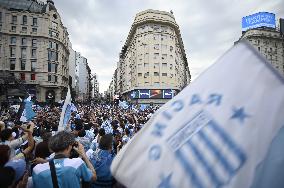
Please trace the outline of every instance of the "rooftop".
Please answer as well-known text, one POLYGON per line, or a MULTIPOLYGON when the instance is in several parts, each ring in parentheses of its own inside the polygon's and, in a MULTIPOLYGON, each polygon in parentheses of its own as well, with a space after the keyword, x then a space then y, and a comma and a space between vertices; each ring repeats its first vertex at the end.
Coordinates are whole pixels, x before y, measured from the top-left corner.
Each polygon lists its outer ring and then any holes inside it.
MULTIPOLYGON (((42 13, 46 12, 46 10, 47 4, 44 3, 40 1, 34 0, 1 0, 0 3, 0 7, 3 7, 9 10, 24 11, 26 11, 34 13, 42 13)), ((54 9, 56 12, 56 9, 53 3, 53 1, 49 1, 49 9, 54 9)))

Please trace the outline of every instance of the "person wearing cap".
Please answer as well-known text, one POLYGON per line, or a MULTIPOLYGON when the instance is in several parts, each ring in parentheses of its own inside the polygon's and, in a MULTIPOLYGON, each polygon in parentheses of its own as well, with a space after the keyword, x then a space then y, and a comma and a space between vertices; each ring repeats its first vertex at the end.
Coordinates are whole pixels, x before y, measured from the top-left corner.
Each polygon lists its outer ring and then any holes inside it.
POLYGON ((91 161, 97 173, 97 179, 92 185, 93 188, 104 187, 112 187, 114 184, 114 179, 111 173, 110 168, 112 162, 114 157, 113 156, 111 152, 112 151, 113 137, 111 134, 107 134, 102 136, 99 142, 99 147, 93 154, 90 158, 91 161))
MULTIPOLYGON (((53 161, 55 168, 55 176, 57 179, 57 185, 61 188, 65 187, 72 188, 79 188, 80 186, 81 179, 86 182, 95 181, 96 179, 96 171, 87 157, 82 144, 75 142, 75 136, 71 133, 61 131, 55 135, 50 138, 49 143, 49 147, 55 154, 53 161), (83 158, 75 158, 69 159, 72 148, 83 158), (78 147, 73 146, 78 143, 78 147)), ((52 179, 50 163, 45 163, 43 164, 39 164, 34 167, 32 175, 33 183, 34 188, 40 188, 44 186, 46 188, 54 188, 54 182, 52 179)))

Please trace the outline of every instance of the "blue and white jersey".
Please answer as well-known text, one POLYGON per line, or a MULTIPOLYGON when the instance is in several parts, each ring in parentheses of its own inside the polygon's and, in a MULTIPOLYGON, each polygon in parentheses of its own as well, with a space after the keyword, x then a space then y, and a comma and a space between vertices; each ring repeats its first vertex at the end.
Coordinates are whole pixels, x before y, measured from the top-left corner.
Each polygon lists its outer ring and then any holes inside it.
MULTIPOLYGON (((54 160, 56 171, 59 187, 62 188, 68 187, 69 188, 80 188, 80 181, 81 177, 84 181, 91 181, 93 174, 90 169, 88 169, 86 165, 82 159, 78 158, 68 159, 70 158, 62 158, 60 159, 54 159, 54 160)), ((49 163, 45 163, 43 164, 39 164, 34 167, 32 176, 33 180, 33 184, 34 188, 53 188, 53 184, 52 181, 50 168, 49 163)))

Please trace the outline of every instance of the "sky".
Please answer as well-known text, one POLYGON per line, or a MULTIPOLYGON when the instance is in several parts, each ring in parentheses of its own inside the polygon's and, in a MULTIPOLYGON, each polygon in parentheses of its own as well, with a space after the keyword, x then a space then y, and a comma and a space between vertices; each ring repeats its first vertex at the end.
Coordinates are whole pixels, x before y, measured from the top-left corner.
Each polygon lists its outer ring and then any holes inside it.
POLYGON ((149 9, 159 10, 168 12, 172 10, 176 21, 180 28, 185 49, 192 78, 192 81, 211 65, 239 39, 241 35, 241 17, 262 11, 271 12, 276 14, 276 19, 277 25, 279 17, 284 18, 284 0, 251 0, 247 1, 231 0, 145 0, 54 0, 55 5, 59 13, 64 24, 67 28, 73 49, 81 53, 87 59, 92 72, 97 74, 101 93, 107 89, 110 83, 119 58, 119 54, 124 44, 136 14, 141 11, 149 9))

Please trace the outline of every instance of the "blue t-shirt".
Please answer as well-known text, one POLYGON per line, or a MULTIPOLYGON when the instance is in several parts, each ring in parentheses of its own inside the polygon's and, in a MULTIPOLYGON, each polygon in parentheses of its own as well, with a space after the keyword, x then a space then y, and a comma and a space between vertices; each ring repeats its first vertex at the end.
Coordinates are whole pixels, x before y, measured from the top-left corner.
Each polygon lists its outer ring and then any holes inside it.
MULTIPOLYGON (((62 158, 60 159, 54 159, 54 161, 58 183, 60 188, 66 188, 64 187, 73 188, 80 188, 80 181, 81 177, 84 181, 88 182, 91 181, 93 174, 90 169, 88 169, 86 165, 82 159, 80 158, 75 158, 71 159, 67 158, 62 158)), ((40 164, 36 165, 33 169, 32 180, 33 178, 33 187, 36 188, 53 188, 53 186, 49 164, 50 163, 43 163, 45 164, 40 164)))
POLYGON ((93 188, 100 187, 112 187, 113 181, 113 177, 110 170, 110 167, 114 157, 113 156, 110 151, 105 150, 97 149, 90 158, 90 160, 94 167, 96 171, 97 179, 92 185, 93 188))

